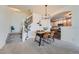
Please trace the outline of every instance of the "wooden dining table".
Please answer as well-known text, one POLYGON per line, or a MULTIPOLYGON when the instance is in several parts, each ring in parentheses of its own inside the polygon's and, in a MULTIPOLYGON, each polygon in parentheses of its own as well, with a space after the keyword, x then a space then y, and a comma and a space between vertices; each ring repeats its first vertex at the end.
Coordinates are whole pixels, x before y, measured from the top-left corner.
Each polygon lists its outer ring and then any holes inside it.
MULTIPOLYGON (((36 34, 36 36, 39 36, 40 38, 38 42, 40 47, 41 43, 44 33, 48 32, 49 33, 51 32, 49 31, 37 31, 36 34)), ((36 38, 35 41, 37 41, 36 38)))

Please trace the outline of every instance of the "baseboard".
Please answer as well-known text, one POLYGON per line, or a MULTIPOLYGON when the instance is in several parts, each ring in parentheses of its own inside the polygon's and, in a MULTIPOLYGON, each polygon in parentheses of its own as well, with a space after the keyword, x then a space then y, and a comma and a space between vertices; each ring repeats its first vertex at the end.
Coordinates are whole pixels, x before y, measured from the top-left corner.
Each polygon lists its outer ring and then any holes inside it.
POLYGON ((23 33, 15 32, 17 33, 9 33, 9 35, 18 35, 23 33))

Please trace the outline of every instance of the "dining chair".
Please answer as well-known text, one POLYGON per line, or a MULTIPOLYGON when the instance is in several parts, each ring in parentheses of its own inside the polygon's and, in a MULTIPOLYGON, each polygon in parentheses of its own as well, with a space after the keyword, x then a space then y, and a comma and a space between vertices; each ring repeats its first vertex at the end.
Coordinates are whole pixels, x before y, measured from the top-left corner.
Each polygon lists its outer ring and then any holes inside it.
POLYGON ((45 43, 49 44, 50 43, 49 40, 49 32, 45 32, 43 35, 42 39, 42 43, 44 46, 44 42, 45 43))
POLYGON ((55 31, 51 31, 50 34, 50 38, 53 39, 53 43, 55 41, 54 37, 55 31))

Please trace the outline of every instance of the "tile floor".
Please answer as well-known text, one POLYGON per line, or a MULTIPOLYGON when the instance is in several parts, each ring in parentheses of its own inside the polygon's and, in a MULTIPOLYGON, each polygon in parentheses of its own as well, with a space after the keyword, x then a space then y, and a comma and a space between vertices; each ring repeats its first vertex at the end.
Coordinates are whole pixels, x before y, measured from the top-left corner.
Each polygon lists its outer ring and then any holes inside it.
POLYGON ((1 49, 0 50, 0 54, 78 54, 79 52, 79 47, 77 47, 67 42, 60 40, 55 40, 57 41, 50 43, 52 44, 44 44, 44 46, 41 46, 39 47, 37 42, 33 42, 35 41, 33 39, 29 39, 24 42, 23 43, 20 37, 20 35, 13 35, 9 36, 9 37, 6 41, 6 45, 1 49))

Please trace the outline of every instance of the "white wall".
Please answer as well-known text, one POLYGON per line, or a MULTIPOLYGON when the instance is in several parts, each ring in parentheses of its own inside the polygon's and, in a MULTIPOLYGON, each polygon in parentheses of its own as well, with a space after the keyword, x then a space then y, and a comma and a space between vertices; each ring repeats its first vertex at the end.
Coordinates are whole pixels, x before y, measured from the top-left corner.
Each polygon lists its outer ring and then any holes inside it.
POLYGON ((14 12, 7 7, 9 6, 0 6, 0 48, 2 48, 5 44, 8 34, 9 33, 11 32, 11 28, 10 30, 11 25, 15 26, 15 29, 17 29, 13 32, 20 32, 22 27, 22 21, 25 20, 26 17, 25 14, 21 13, 14 12))
POLYGON ((7 38, 7 36, 10 31, 10 13, 7 11, 9 11, 7 7, 8 6, 0 6, 0 48, 2 48, 4 46, 6 38, 7 38))
POLYGON ((22 29, 22 25, 24 24, 22 24, 25 19, 26 19, 26 15, 22 13, 16 12, 12 12, 11 25, 12 26, 14 26, 15 30, 12 32, 19 33, 20 33, 22 29))
POLYGON ((73 16, 72 21, 73 27, 72 25, 73 31, 73 41, 75 45, 79 46, 79 6, 75 6, 73 7, 72 8, 73 16))
POLYGON ((62 27, 61 30, 61 40, 68 41, 66 42, 73 43, 73 31, 72 27, 62 27))
POLYGON ((72 12, 72 27, 69 28, 65 27, 67 28, 62 28, 61 39, 71 43, 77 46, 79 46, 79 6, 68 6, 70 7, 65 7, 66 9, 70 9, 72 12))

